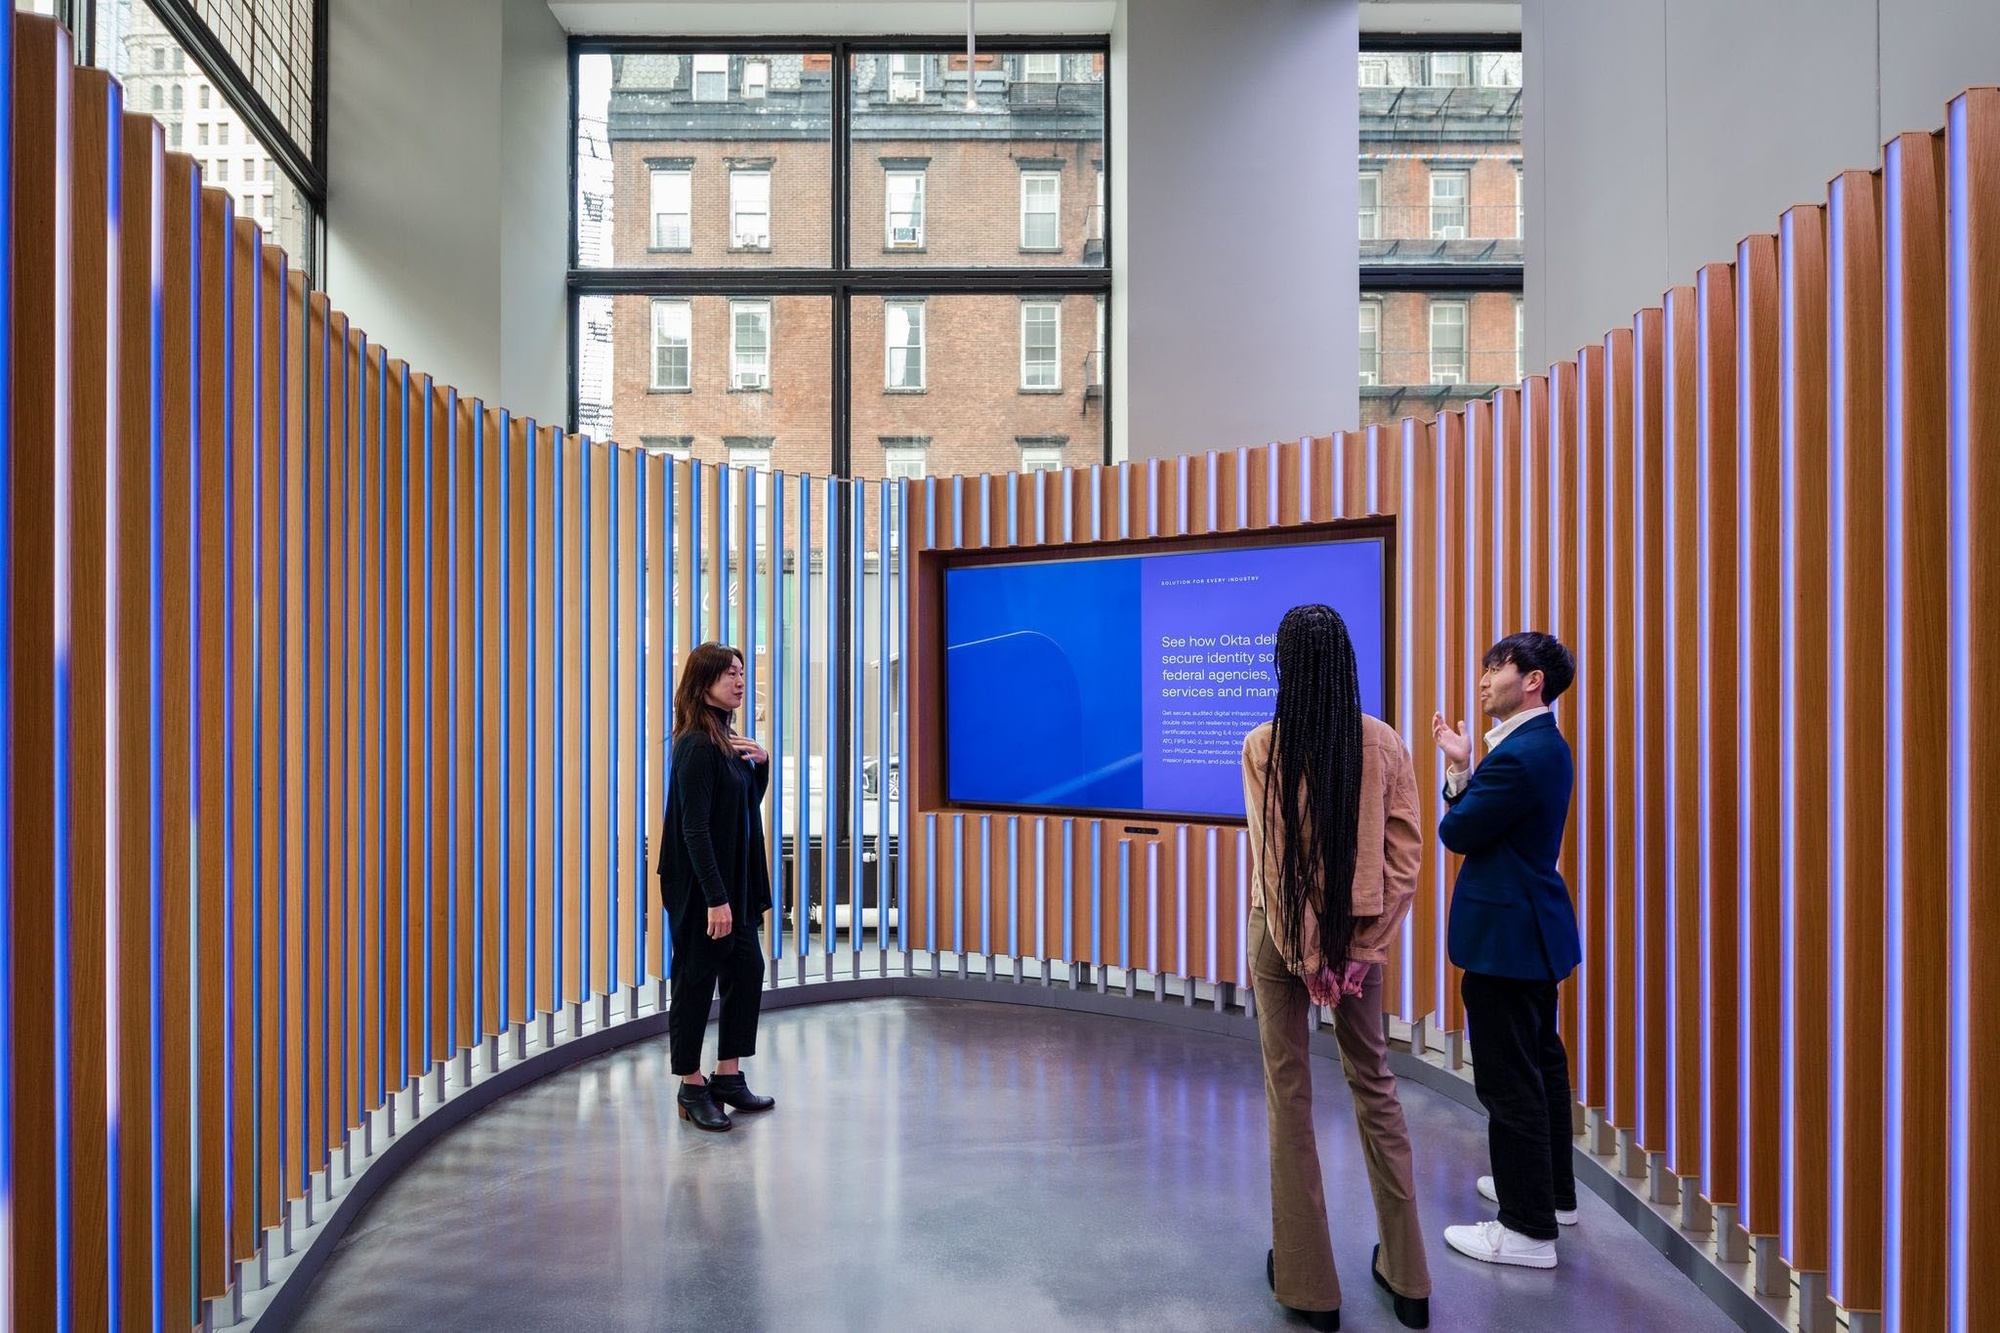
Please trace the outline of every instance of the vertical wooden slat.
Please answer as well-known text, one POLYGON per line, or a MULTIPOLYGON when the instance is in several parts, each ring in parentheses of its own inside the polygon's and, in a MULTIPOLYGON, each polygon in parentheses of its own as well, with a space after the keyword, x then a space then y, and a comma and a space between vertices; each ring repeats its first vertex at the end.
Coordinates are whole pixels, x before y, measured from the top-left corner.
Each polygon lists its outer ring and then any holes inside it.
POLYGON ((117 235, 111 224, 118 183, 113 177, 112 136, 118 132, 119 96, 107 75, 87 68, 75 74, 72 135, 70 370, 70 800, 70 1040, 69 1057, 71 1318, 82 1328, 109 1324, 110 1222, 109 1097, 116 1091, 105 1066, 117 1016, 107 1003, 107 982, 115 978, 116 898, 108 825, 116 809, 110 762, 117 703, 110 687, 115 669, 115 567, 111 565, 116 475, 117 342, 113 323, 119 306, 117 235))
POLYGON ((1782 717, 1784 704, 1781 649, 1787 617, 1782 602, 1782 530, 1779 421, 1779 279, 1777 237, 1759 234, 1738 246, 1738 540, 1736 556, 1741 618, 1737 719, 1740 753, 1739 918, 1744 949, 1741 961, 1739 1075, 1743 1082, 1745 1126, 1739 1149, 1743 1197, 1742 1223, 1751 1237, 1776 1237, 1782 1214, 1779 1133, 1782 1015, 1782 717))
POLYGON ((455 1018, 451 1025, 449 1053, 454 1054, 475 1044, 479 885, 480 791, 480 719, 476 713, 479 642, 477 619, 479 578, 475 549, 479 518, 475 503, 475 475, 481 444, 482 405, 477 399, 455 394, 453 406, 452 477, 452 642, 453 664, 452 723, 452 815, 453 849, 451 922, 453 930, 451 997, 455 1018))
POLYGON ((538 1013, 558 1007, 557 960, 562 957, 562 943, 558 938, 561 834, 565 831, 561 787, 566 758, 558 743, 566 704, 559 686, 566 633, 562 600, 559 492, 563 436, 551 426, 533 434, 533 509, 535 699, 534 772, 534 882, 532 911, 537 950, 533 959, 538 985, 533 1004, 538 1013))
POLYGON ((232 372, 227 336, 232 209, 226 194, 205 190, 199 197, 198 304, 193 312, 199 352, 194 408, 200 424, 191 480, 196 508, 193 516, 196 665, 195 907, 194 970, 196 999, 194 1045, 198 1065, 195 1142, 197 1297, 219 1294, 230 1282, 225 1148, 229 1130, 225 1015, 227 826, 227 614, 230 439, 227 431, 232 372))
POLYGON ((1667 293, 1664 314, 1665 541, 1667 593, 1660 667, 1667 674, 1665 747, 1658 760, 1667 787, 1665 849, 1672 920, 1663 955, 1670 985, 1668 1053, 1672 1068, 1662 1071, 1671 1083, 1666 1169, 1684 1181, 1699 1176, 1701 1157, 1701 1012, 1700 783, 1702 674, 1700 653, 1699 502, 1702 459, 1699 429, 1699 297, 1694 286, 1676 286, 1667 293))
MULTIPOLYGON (((1606 737, 1638 735, 1639 699, 1634 665, 1638 648, 1636 584, 1640 530, 1633 426, 1634 366, 1632 331, 1616 328, 1605 339, 1603 351, 1603 442, 1609 507, 1604 588, 1609 651, 1607 664, 1613 681, 1606 737)), ((1609 830, 1610 905, 1610 968, 1608 1001, 1613 1026, 1609 1121, 1620 1129, 1635 1132, 1640 1128, 1641 995, 1637 953, 1640 946, 1639 897, 1635 890, 1639 873, 1637 772, 1633 764, 1611 761, 1605 813, 1609 830)))
MULTIPOLYGON (((668 572, 672 535, 669 501, 673 461, 670 455, 650 461, 647 470, 647 526, 645 535, 649 644, 647 712, 646 716, 647 806, 644 815, 652 840, 647 869, 647 916, 651 936, 647 956, 650 969, 659 972, 666 927, 664 908, 657 887, 655 867, 663 852, 658 840, 664 824, 672 725, 672 697, 676 682, 671 648, 673 587, 668 572)), ((781 832, 774 820, 770 830, 774 845, 769 862, 774 878, 774 911, 784 889, 779 880, 781 863, 774 849, 781 832)), ((773 649, 771 688, 774 700, 784 687, 784 664, 773 649)), ((772 792, 776 793, 783 756, 774 744, 772 792)), ((770 559, 775 571, 782 572, 782 555, 774 549, 770 559)), ((781 486, 783 477, 773 476, 773 487, 781 486)), ((780 498, 773 494, 774 515, 780 498)))
MULTIPOLYGON (((1468 454, 1463 411, 1440 412, 1435 420, 1434 432, 1441 460, 1443 495, 1440 505, 1441 525, 1447 537, 1440 550, 1443 645, 1438 708, 1448 726, 1471 725, 1478 717, 1465 709, 1468 691, 1465 683, 1476 649, 1470 646, 1467 605, 1472 592, 1467 556, 1472 522, 1468 480, 1468 454)), ((1443 994, 1442 1027, 1448 1031, 1462 1031, 1463 1013, 1459 970, 1449 961, 1448 951, 1441 949, 1438 956, 1443 994)), ((1448 922, 1450 896, 1462 858, 1438 850, 1442 859, 1440 919, 1448 922)), ((1315 455, 1316 476, 1319 458, 1315 455)))
POLYGON ((1782 602, 1776 613, 1783 623, 1780 695, 1771 705, 1782 721, 1781 752, 1772 780, 1781 786, 1782 977, 1785 1018, 1779 1036, 1783 1069, 1782 1257, 1793 1271, 1824 1274, 1828 1259, 1829 1087, 1827 856, 1826 767, 1814 757, 1822 733, 1827 685, 1828 599, 1826 479, 1827 294, 1824 208, 1800 206, 1788 211, 1781 222, 1779 363, 1782 602))
POLYGON ((1951 1034, 1951 1316, 1954 1329, 1985 1328, 2000 1320, 2000 1275, 1990 1257, 2000 1250, 2000 1148, 1992 1132, 2000 1090, 2000 1068, 1993 1059, 2000 994, 1985 969, 2000 935, 2000 912, 1992 888, 2000 873, 2000 838, 1996 838, 1993 737, 2000 722, 1991 683, 2000 676, 1995 618, 2000 599, 1992 550, 1995 524, 2000 518, 2000 399, 1990 371, 2000 356, 2000 208, 1994 204, 2000 173, 2000 90, 1979 89, 1954 99, 1948 111, 1947 273, 1950 494, 1951 698, 1951 990, 1954 1010, 1951 1034))
MULTIPOLYGON (((1416 781, 1420 828, 1427 831, 1436 828, 1443 763, 1428 732, 1432 715, 1444 706, 1438 690, 1443 650, 1437 631, 1442 592, 1439 564, 1441 527, 1439 510, 1441 474, 1436 432, 1429 423, 1406 421, 1401 430, 1405 468, 1404 503, 1399 507, 1401 560, 1409 575, 1401 593, 1400 631, 1408 648, 1403 674, 1411 686, 1397 701, 1400 729, 1411 754, 1416 781)), ((1406 969, 1402 1018, 1409 1022, 1437 1011, 1441 1002, 1438 960, 1443 926, 1441 849, 1435 838, 1426 835, 1418 885, 1405 935, 1406 969)))
POLYGON ((119 1141, 117 1315, 128 1327, 145 1327, 154 1317, 151 1052, 150 1041, 155 955, 150 913, 152 868, 150 751, 153 683, 150 659, 153 508, 153 449, 159 424, 153 387, 156 300, 162 281, 164 135, 155 121, 129 114, 121 119, 121 220, 119 254, 117 457, 115 465, 116 517, 110 528, 116 566, 117 773, 118 1083, 119 1141))
POLYGON ((1881 669, 1886 622, 1883 578, 1886 462, 1883 451, 1882 256, 1879 178, 1857 170, 1836 178, 1829 200, 1829 313, 1831 372, 1828 452, 1834 543, 1830 553, 1833 605, 1831 715, 1828 720, 1834 930, 1833 1025, 1839 1045, 1834 1058, 1834 1224, 1829 1293, 1849 1311, 1878 1311, 1882 1292, 1884 1085, 1882 996, 1885 980, 1883 879, 1885 874, 1883 750, 1886 701, 1881 669))
POLYGON ((359 1126, 362 1112, 362 1053, 367 1021, 361 994, 365 888, 372 880, 372 865, 364 868, 363 859, 371 811, 363 802, 366 752, 362 728, 367 714, 365 658, 371 653, 373 622, 368 616, 364 572, 364 549, 369 531, 364 524, 365 457, 360 409, 363 372, 363 337, 346 319, 340 319, 332 353, 338 364, 336 423, 344 464, 342 485, 345 497, 343 562, 338 572, 344 583, 343 612, 345 623, 343 775, 345 813, 340 950, 342 1033, 338 1140, 359 1126))
POLYGON ((280 745, 274 760, 285 781, 280 837, 284 864, 279 879, 279 926, 274 965, 278 1018, 277 1078, 282 1091, 280 1201, 304 1190, 308 1168, 307 1065, 306 949, 308 938, 306 882, 311 864, 308 842, 308 726, 312 716, 307 692, 307 638, 310 457, 306 432, 305 334, 307 285, 302 274, 285 270, 282 253, 269 251, 268 262, 285 281, 280 307, 283 363, 281 492, 273 525, 281 540, 283 642, 281 648, 283 714, 280 745))
MULTIPOLYGON (((286 523, 289 475, 287 286, 282 251, 260 246, 255 259, 258 277, 259 448, 256 453, 260 507, 256 527, 258 574, 258 764, 256 780, 260 850, 256 906, 260 945, 256 953, 258 1125, 257 1224, 267 1228, 278 1223, 286 1190, 286 1014, 283 989, 289 849, 290 746, 288 676, 290 589, 287 556, 292 536, 286 523)), ((127 162, 132 162, 135 135, 128 117, 127 162)), ((133 193, 127 189, 127 228, 132 226, 133 193)))
MULTIPOLYGON (((601 442, 585 445, 588 471, 588 666, 590 677, 586 690, 588 741, 588 826, 581 854, 589 857, 589 994, 608 990, 611 962, 609 953, 615 895, 617 818, 613 766, 616 760, 611 729, 614 684, 613 665, 618 625, 613 583, 615 516, 615 447, 601 442)), ((718 548, 715 561, 720 582, 717 630, 726 634, 727 560, 718 548)))
POLYGON ((260 480, 259 232, 248 219, 237 219, 229 242, 234 298, 229 315, 235 355, 230 409, 233 440, 229 470, 231 495, 230 574, 231 658, 229 742, 231 761, 230 1000, 232 1015, 229 1044, 232 1138, 231 1257, 242 1260, 256 1253, 259 1233, 260 1105, 258 1008, 260 796, 257 741, 261 722, 257 689, 262 643, 258 636, 258 599, 261 578, 257 542, 262 503, 260 480))
POLYGON ((69 608, 58 601, 69 579, 70 423, 70 53, 67 35, 51 21, 8 15, 14 24, 11 367, 14 512, 0 516, 12 529, 12 683, 12 1033, 12 1217, 13 1320, 20 1327, 48 1326, 71 1308, 68 1275, 57 1272, 57 1231, 74 1223, 57 1209, 69 1144, 59 1136, 58 1101, 67 1099, 70 1055, 58 1016, 70 979, 67 957, 58 969, 57 953, 72 887, 61 833, 68 817, 62 758, 69 608))
POLYGON ((310 293, 304 305, 303 363, 305 491, 306 741, 299 754, 306 771, 306 806, 302 813, 307 871, 302 883, 305 942, 298 960, 305 985, 303 997, 307 1038, 302 1076, 306 1092, 307 1170, 317 1170, 327 1161, 331 1147, 328 1020, 331 1015, 329 988, 330 937, 332 757, 330 751, 332 618, 330 612, 334 488, 332 455, 327 438, 328 302, 321 293, 310 293))
POLYGON ((585 699, 590 662, 587 595, 588 529, 588 446, 580 437, 564 436, 560 453, 563 567, 561 580, 563 637, 561 684, 563 698, 561 814, 563 834, 559 852, 562 880, 562 974, 565 1000, 584 999, 586 883, 592 863, 584 816, 588 799, 589 753, 585 699))
POLYGON ((456 837, 453 802, 453 645, 453 451, 456 426, 456 394, 449 388, 427 381, 426 592, 429 642, 426 649, 427 865, 423 915, 428 973, 426 988, 426 1068, 448 1059, 452 1049, 454 883, 452 863, 456 837))
POLYGON ((504 1003, 511 1022, 524 1023, 534 1011, 532 928, 529 913, 537 816, 535 746, 539 719, 534 695, 536 627, 533 605, 536 553, 531 537, 531 490, 537 433, 532 420, 511 418, 503 445, 503 464, 507 481, 506 538, 500 550, 508 605, 502 631, 508 638, 504 705, 508 711, 507 787, 504 796, 509 818, 504 868, 508 887, 508 974, 504 1003))
POLYGON ((1577 767, 1582 809, 1584 907, 1582 1002, 1588 1019, 1579 1086, 1584 1105, 1602 1111, 1610 1106, 1611 1049, 1614 1020, 1611 1011, 1613 959, 1610 822, 1612 769, 1607 761, 1616 665, 1610 634, 1612 611, 1608 598, 1611 500, 1604 348, 1592 345, 1579 350, 1577 362, 1577 418, 1582 494, 1580 557, 1588 594, 1583 603, 1579 662, 1585 737, 1577 767))
POLYGON ((509 965, 501 941, 513 942, 502 921, 512 887, 508 852, 508 723, 515 720, 509 708, 508 647, 512 629, 508 620, 509 489, 505 486, 510 424, 505 412, 489 407, 483 412, 481 469, 477 481, 479 556, 476 568, 481 586, 478 629, 482 651, 473 715, 482 732, 479 776, 484 838, 480 853, 478 886, 481 892, 478 1014, 473 1028, 478 1038, 501 1031, 502 989, 509 965))
POLYGON ((1659 306, 1639 310, 1633 325, 1633 433, 1637 569, 1631 600, 1637 622, 1635 650, 1626 667, 1635 680, 1638 711, 1636 779, 1638 943, 1633 961, 1638 975, 1640 1041, 1635 1056, 1639 1071, 1640 1098, 1635 1140, 1648 1155, 1663 1153, 1668 1146, 1669 980, 1665 967, 1672 921, 1667 875, 1669 835, 1667 793, 1666 672, 1661 650, 1666 642, 1666 504, 1664 388, 1664 312, 1659 306))
MULTIPOLYGON (((1735 323, 1734 267, 1716 263, 1698 272, 1698 430, 1702 452, 1699 563, 1702 605, 1701 658, 1705 662, 1701 727, 1702 806, 1707 811, 1701 844, 1702 958, 1705 1015, 1702 1198, 1733 1209, 1739 1200, 1736 1154, 1739 1119, 1735 1052, 1738 1038, 1737 995, 1737 739, 1733 713, 1737 687, 1735 323)), ((1731 1255, 1738 1249, 1726 1229, 1719 1239, 1731 1255)))
POLYGON ((161 1306, 166 1321, 191 1322, 196 1318, 194 1285, 194 1089, 191 1075, 194 991, 192 923, 195 874, 192 828, 195 812, 195 674, 194 537, 197 368, 196 319, 199 183, 192 159, 169 154, 167 164, 164 302, 160 346, 163 421, 160 488, 161 675, 159 902, 162 923, 157 1011, 162 1091, 160 1161, 162 1179, 161 1306))
MULTIPOLYGON (((1950 809, 1947 757, 1950 752, 1948 647, 1949 474, 1946 445, 1945 157, 1943 135, 1901 135, 1885 152, 1885 309, 1891 596, 1898 618, 1890 624, 1890 785, 1889 968, 1891 1137, 1885 1247, 1885 1322, 1905 1328, 1943 1327, 1948 1319, 1948 1210, 1936 1206, 1949 1192, 1949 970, 1936 962, 1950 956, 1948 916, 1950 809)), ((1828 827, 1822 781, 1815 827, 1828 827)), ((1824 481, 1818 486, 1819 531, 1825 533, 1824 481)))

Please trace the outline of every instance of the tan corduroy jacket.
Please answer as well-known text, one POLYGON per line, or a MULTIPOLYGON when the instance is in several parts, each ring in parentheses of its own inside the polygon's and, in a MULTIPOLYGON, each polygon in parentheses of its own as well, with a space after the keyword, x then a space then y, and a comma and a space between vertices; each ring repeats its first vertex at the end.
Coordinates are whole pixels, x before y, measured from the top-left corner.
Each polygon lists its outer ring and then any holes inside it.
MULTIPOLYGON (((1351 910, 1356 920, 1349 957, 1355 961, 1386 962, 1389 943, 1410 909, 1422 860, 1423 844, 1412 759, 1395 730, 1375 717, 1363 715, 1362 780, 1351 910)), ((1251 860, 1250 903, 1264 908, 1271 937, 1283 954, 1284 925, 1277 893, 1267 894, 1264 839, 1265 770, 1273 741, 1274 723, 1264 723, 1248 734, 1243 745, 1242 766, 1251 860)), ((1300 977, 1314 975, 1322 965, 1316 917, 1310 914, 1304 924, 1305 958, 1286 958, 1287 963, 1300 977)), ((1274 859, 1281 853, 1283 830, 1274 830, 1270 849, 1274 859)), ((1270 887, 1275 888, 1277 865, 1272 865, 1270 887)))

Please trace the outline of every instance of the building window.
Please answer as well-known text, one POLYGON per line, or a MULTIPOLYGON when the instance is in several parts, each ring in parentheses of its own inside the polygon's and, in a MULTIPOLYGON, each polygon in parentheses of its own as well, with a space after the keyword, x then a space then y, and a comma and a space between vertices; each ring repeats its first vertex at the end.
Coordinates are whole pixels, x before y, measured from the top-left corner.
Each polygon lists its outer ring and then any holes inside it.
POLYGON ((747 100, 761 100, 766 97, 769 83, 769 63, 762 61, 747 61, 743 67, 742 96, 747 100))
POLYGON ((164 107, 164 87, 155 83, 150 90, 150 110, 156 112, 162 111, 164 107))
POLYGON ((905 444, 888 444, 885 440, 885 477, 894 480, 922 480, 926 475, 926 449, 923 445, 905 444))
POLYGON ((922 248, 924 244, 924 223, 926 174, 922 171, 897 170, 886 172, 886 244, 890 249, 922 248))
POLYGON ((222 158, 216 160, 213 165, 214 169, 214 179, 218 182, 227 182, 230 177, 230 159, 222 158))
POLYGON ((1472 85, 1472 67, 1470 54, 1462 52, 1448 53, 1434 53, 1431 58, 1430 83, 1432 87, 1467 87, 1472 85))
POLYGON ((1063 446, 1056 444, 1024 444, 1021 448, 1021 471, 1026 473, 1059 471, 1063 466, 1063 446))
POLYGON ((197 104, 199 110, 209 110, 211 91, 209 85, 205 83, 198 86, 198 95, 197 104))
POLYGON ((687 300, 654 300, 652 304, 652 388, 657 391, 681 392, 691 390, 691 307, 687 300))
POLYGON ((693 100, 700 102, 722 102, 727 100, 728 56, 721 54, 698 54, 693 56, 693 100))
POLYGON ((1060 302, 1031 301, 1022 303, 1022 389, 1029 391, 1052 391, 1060 389, 1060 302))
POLYGON ((1059 53, 1033 53, 1021 56, 1021 78, 1028 82, 1058 82, 1061 77, 1061 57, 1059 53))
POLYGON ((1387 58, 1364 56, 1359 60, 1359 84, 1364 87, 1389 87, 1389 63, 1387 58))
POLYGON ((161 47, 155 47, 152 52, 152 69, 156 72, 163 71, 165 66, 165 49, 161 47))
POLYGON ((1359 306, 1359 350, 1360 384, 1365 385, 1381 384, 1380 334, 1382 306, 1378 300, 1362 300, 1359 306))
POLYGON ((197 125, 197 145, 205 147, 209 145, 210 139, 210 126, 204 122, 197 125))
POLYGON ((770 320, 771 306, 768 301, 732 301, 730 305, 731 317, 731 388, 738 390, 769 390, 770 320))
POLYGON ((1381 239, 1380 211, 1380 196, 1381 172, 1371 170, 1360 173, 1358 196, 1359 239, 1366 241, 1381 239))
POLYGON ((1468 234, 1468 207, 1469 173, 1463 170, 1433 169, 1430 174, 1430 238, 1443 240, 1464 239, 1468 234))
POLYGON ((230 125, 226 122, 219 122, 217 126, 217 143, 222 146, 227 146, 230 142, 230 125))
POLYGON ((172 87, 171 97, 172 109, 176 111, 184 110, 184 88, 177 84, 172 87))
POLYGON ((889 100, 893 102, 911 103, 921 101, 924 89, 923 56, 914 54, 893 54, 888 57, 889 100))
POLYGON ((732 247, 743 249, 768 249, 770 245, 770 197, 771 173, 766 169, 732 171, 730 177, 732 247))
POLYGON ((264 171, 263 178, 265 182, 272 182, 275 178, 275 163, 270 160, 266 160, 264 164, 264 171))
POLYGON ((1059 218, 1060 176, 1053 171, 1023 172, 1021 179, 1021 248, 1025 250, 1056 250, 1060 248, 1059 218))
POLYGON ((925 387, 925 303, 920 300, 891 300, 884 303, 886 377, 885 388, 890 391, 922 391, 925 387))
POLYGON ((661 169, 651 172, 651 203, 653 218, 652 246, 657 249, 684 250, 691 247, 691 173, 686 170, 661 169))
POLYGON ((1467 374, 1467 305, 1464 301, 1432 300, 1429 307, 1431 384, 1456 384, 1465 382, 1467 374))
POLYGON ((1514 170, 1515 218, 1515 238, 1524 240, 1523 171, 1518 163, 1514 170))
POLYGON ((177 150, 182 147, 182 128, 181 123, 176 121, 167 126, 167 141, 170 148, 177 150))
POLYGON ((758 474, 768 474, 771 462, 771 439, 762 437, 725 437, 728 467, 746 474, 736 479, 737 484, 746 488, 753 511, 753 546, 760 549, 765 546, 769 527, 768 523, 770 484, 768 477, 758 474))

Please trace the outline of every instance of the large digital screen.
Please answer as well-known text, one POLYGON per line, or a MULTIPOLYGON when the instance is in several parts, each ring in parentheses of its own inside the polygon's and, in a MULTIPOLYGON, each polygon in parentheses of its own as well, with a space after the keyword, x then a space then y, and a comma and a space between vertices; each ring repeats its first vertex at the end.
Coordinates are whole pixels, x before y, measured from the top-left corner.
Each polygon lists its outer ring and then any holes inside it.
POLYGON ((1363 710, 1382 716, 1385 666, 1385 542, 1368 537, 1175 553, 967 565, 944 570, 947 797, 952 803, 1228 819, 1242 819, 1241 746, 1246 733, 1273 716, 1276 693, 1274 649, 1278 621, 1295 605, 1323 602, 1341 612, 1355 647, 1363 710))

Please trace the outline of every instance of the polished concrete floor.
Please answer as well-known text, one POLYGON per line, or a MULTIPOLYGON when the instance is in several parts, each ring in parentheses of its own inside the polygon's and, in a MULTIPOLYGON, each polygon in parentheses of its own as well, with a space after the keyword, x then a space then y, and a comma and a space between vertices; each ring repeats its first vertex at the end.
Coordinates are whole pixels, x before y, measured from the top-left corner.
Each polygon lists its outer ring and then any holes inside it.
MULTIPOLYGON (((1287 1327, 1264 1282, 1269 1223, 1264 1104, 1254 1043, 1133 1020, 996 1004, 885 998, 767 1013, 751 1084, 778 1097, 778 1109, 717 1136, 678 1122, 663 1038, 607 1055, 552 1077, 479 1114, 412 1163, 363 1213, 308 1295, 301 1325, 317 1329, 1183 1329, 1287 1327)), ((1731 1327, 1698 1291, 1595 1196, 1583 1195, 1581 1226, 1565 1230, 1556 1271, 1487 1268, 1449 1252, 1439 1234, 1445 1224, 1492 1217, 1473 1191, 1485 1159, 1484 1120, 1438 1093, 1404 1083, 1434 1280, 1433 1329, 1709 1330, 1731 1327)), ((1319 1062, 1317 1112, 1348 1329, 1398 1328, 1368 1270, 1374 1223, 1349 1100, 1336 1061, 1319 1062)))

